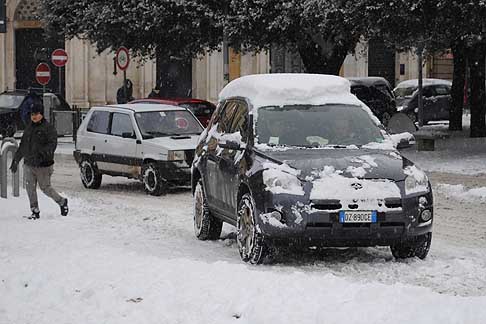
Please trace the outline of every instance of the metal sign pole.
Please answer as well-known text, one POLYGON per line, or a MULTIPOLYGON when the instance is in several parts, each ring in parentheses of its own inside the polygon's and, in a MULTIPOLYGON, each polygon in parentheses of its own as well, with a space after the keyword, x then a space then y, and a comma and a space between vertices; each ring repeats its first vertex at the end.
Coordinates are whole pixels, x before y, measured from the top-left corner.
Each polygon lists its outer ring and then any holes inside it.
POLYGON ((418 65, 419 70, 418 87, 418 117, 419 127, 423 126, 424 117, 423 104, 423 47, 421 44, 418 50, 418 65))
POLYGON ((59 93, 62 97, 62 68, 60 67, 58 67, 59 75, 59 93))

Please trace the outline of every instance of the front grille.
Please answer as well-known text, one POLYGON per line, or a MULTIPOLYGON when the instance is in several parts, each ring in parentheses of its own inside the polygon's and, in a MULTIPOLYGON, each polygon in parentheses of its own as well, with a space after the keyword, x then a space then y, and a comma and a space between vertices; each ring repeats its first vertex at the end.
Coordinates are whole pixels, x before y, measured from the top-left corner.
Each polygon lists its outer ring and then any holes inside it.
POLYGON ((317 201, 312 201, 311 206, 313 208, 319 210, 338 210, 342 208, 342 205, 339 200, 315 200, 317 201))
POLYGON ((401 199, 385 199, 385 205, 386 207, 391 209, 396 208, 402 208, 402 203, 401 199))

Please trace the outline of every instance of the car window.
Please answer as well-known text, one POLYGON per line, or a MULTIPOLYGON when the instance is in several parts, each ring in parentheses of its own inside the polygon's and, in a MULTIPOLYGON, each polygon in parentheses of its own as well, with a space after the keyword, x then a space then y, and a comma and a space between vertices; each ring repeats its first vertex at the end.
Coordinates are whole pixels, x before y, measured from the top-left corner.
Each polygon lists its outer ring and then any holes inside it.
POLYGON ((237 102, 233 101, 228 101, 225 105, 221 113, 218 124, 218 128, 217 129, 218 133, 231 133, 231 126, 233 118, 234 113, 238 106, 237 102))
POLYGON ((423 96, 427 98, 429 98, 435 96, 435 93, 433 87, 424 87, 423 90, 423 96))
POLYGON ((351 86, 351 91, 358 99, 368 101, 366 100, 370 100, 370 94, 368 88, 364 86, 353 86, 352 88, 351 86))
POLYGON ((310 147, 320 147, 330 145, 364 145, 373 142, 383 142, 383 137, 380 129, 372 120, 366 111, 359 106, 330 104, 328 105, 292 105, 280 107, 271 106, 258 109, 258 119, 256 125, 256 132, 258 143, 272 145, 280 145, 310 147))
POLYGON ((176 110, 172 111, 160 111, 138 112, 134 115, 139 128, 144 138, 153 137, 159 137, 179 135, 183 135, 200 134, 203 129, 193 114, 186 110, 176 110))
POLYGON ((129 115, 120 113, 113 113, 111 131, 111 135, 118 136, 122 137, 123 133, 129 133, 133 135, 134 133, 131 119, 129 115))
POLYGON ((229 133, 233 133, 240 132, 243 141, 247 143, 248 137, 248 122, 249 118, 248 113, 248 108, 245 102, 237 101, 239 102, 235 102, 235 113, 230 129, 229 133))
POLYGON ((450 93, 450 88, 446 86, 442 85, 438 86, 436 86, 435 89, 436 95, 449 95, 450 93))
POLYGON ((197 116, 203 116, 210 115, 212 114, 214 110, 214 106, 211 105, 206 103, 183 103, 179 105, 186 108, 187 108, 197 116))
POLYGON ((106 111, 94 111, 92 114, 87 126, 87 131, 90 132, 98 133, 103 134, 108 134, 109 132, 109 124, 110 112, 106 111))
POLYGON ((18 108, 21 104, 25 98, 25 96, 17 95, 5 94, 1 94, 0 97, 0 109, 5 108, 7 109, 18 108))

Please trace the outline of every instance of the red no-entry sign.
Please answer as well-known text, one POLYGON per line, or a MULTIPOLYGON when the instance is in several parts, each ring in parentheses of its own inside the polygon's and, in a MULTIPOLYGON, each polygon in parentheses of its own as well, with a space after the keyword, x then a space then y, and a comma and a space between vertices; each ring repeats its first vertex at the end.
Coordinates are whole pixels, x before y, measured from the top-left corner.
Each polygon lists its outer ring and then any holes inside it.
POLYGON ((35 74, 37 82, 42 85, 46 85, 50 82, 51 78, 51 71, 49 66, 45 63, 40 63, 37 67, 35 71, 35 74))
POLYGON ((51 60, 53 64, 57 67, 64 67, 67 63, 68 59, 68 55, 64 49, 57 49, 55 50, 54 50, 51 56, 51 60))
POLYGON ((119 69, 123 71, 124 71, 128 68, 130 61, 129 53, 128 49, 124 47, 121 47, 117 50, 116 55, 116 63, 119 69))

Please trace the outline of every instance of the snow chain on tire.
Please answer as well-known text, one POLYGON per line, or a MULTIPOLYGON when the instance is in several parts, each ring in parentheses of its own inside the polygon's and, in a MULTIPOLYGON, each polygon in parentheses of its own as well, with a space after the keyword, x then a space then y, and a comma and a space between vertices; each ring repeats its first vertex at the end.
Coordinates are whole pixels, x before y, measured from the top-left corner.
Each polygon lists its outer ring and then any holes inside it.
POLYGON ((390 246, 393 256, 398 259, 403 259, 408 258, 417 257, 421 259, 425 259, 430 249, 432 236, 432 233, 428 233, 417 237, 412 240, 405 242, 403 242, 390 246))
POLYGON ((243 195, 238 205, 237 226, 237 240, 239 252, 242 260, 251 264, 259 264, 263 262, 268 252, 268 250, 265 244, 263 235, 256 226, 255 211, 255 204, 251 194, 248 193, 243 195))
POLYGON ((202 185, 202 181, 199 180, 196 186, 194 194, 194 208, 193 212, 194 228, 195 234, 198 239, 203 240, 218 240, 221 234, 223 223, 222 221, 212 216, 208 207, 207 202, 206 196, 202 185))

